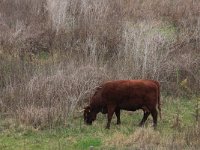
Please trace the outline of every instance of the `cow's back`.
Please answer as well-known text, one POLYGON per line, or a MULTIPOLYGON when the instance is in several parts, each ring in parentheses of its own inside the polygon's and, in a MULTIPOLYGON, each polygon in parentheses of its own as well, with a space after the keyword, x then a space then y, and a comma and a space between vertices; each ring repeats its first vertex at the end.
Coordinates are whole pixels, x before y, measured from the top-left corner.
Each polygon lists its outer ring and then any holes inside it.
POLYGON ((152 80, 118 80, 116 81, 110 81, 103 84, 102 89, 102 95, 104 98, 108 98, 108 99, 112 98, 116 98, 118 99, 122 97, 127 97, 127 98, 131 96, 143 96, 149 93, 151 93, 157 89, 157 83, 152 80))
POLYGON ((131 107, 135 109, 145 104, 154 107, 157 103, 157 92, 158 94, 157 88, 157 84, 152 80, 119 80, 115 81, 109 81, 102 85, 101 95, 102 99, 106 106, 107 105, 116 105, 123 108, 124 107, 131 107))

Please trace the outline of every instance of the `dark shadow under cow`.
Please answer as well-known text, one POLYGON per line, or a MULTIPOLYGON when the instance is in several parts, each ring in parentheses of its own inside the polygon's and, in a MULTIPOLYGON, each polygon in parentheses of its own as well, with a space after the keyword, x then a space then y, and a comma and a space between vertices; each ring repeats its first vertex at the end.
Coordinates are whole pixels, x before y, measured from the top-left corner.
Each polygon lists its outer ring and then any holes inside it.
POLYGON ((120 124, 120 109, 124 110, 133 111, 140 109, 142 109, 144 113, 143 117, 139 125, 143 126, 149 115, 151 114, 153 118, 153 126, 156 127, 157 125, 157 115, 158 113, 157 108, 158 108, 161 117, 160 98, 160 86, 158 82, 153 80, 119 80, 115 81, 109 81, 103 84, 98 88, 97 89, 95 93, 92 97, 88 106, 84 108, 84 120, 86 124, 90 124, 90 126, 95 119, 96 121, 96 116, 100 111, 104 114, 108 113, 107 114, 108 121, 106 126, 109 130, 110 126, 111 120, 114 113, 116 114, 117 118, 117 124, 120 124))

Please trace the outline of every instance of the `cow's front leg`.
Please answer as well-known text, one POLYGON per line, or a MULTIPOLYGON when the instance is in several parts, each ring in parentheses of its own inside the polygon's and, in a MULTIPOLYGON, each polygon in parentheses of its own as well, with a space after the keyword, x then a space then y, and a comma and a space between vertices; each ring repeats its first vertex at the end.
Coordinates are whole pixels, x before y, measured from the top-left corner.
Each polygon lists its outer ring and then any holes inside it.
POLYGON ((108 116, 108 121, 106 127, 106 129, 109 129, 110 127, 111 120, 113 115, 115 111, 115 106, 109 106, 108 109, 108 113, 107 118, 108 116))
POLYGON ((118 125, 121 124, 120 117, 120 109, 116 109, 115 112, 117 119, 117 123, 118 125))

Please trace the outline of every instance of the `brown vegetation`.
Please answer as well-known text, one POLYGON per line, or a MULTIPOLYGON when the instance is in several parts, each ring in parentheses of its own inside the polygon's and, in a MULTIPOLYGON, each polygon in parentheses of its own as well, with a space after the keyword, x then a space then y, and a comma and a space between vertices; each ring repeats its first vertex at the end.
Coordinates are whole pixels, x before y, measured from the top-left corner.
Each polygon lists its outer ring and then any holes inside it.
POLYGON ((0 111, 14 114, 22 121, 28 123, 37 122, 36 125, 40 126, 45 119, 58 122, 64 120, 81 104, 88 102, 88 98, 95 87, 104 80, 113 79, 139 79, 137 78, 154 79, 160 81, 164 93, 172 94, 177 96, 182 95, 188 95, 196 93, 200 90, 200 36, 200 2, 197 0, 170 1, 162 0, 112 0, 114 1, 106 0, 102 1, 94 0, 42 0, 38 1, 32 0, 0 0, 0 107, 0 111), (44 117, 34 119, 38 112, 44 112, 44 117), (180 83, 187 78, 187 82, 182 87, 180 83))
POLYGON ((142 128, 138 129, 130 135, 126 136, 124 134, 118 133, 116 131, 111 139, 106 139, 105 144, 106 146, 110 146, 110 145, 114 146, 119 149, 126 149, 124 148, 131 149, 140 149, 149 150, 147 149, 160 150, 176 149, 178 150, 190 148, 188 149, 198 149, 199 145, 199 141, 198 137, 200 132, 197 130, 199 130, 199 126, 197 127, 193 127, 187 130, 186 132, 182 133, 176 133, 169 135, 162 136, 161 137, 160 132, 156 131, 149 127, 145 128, 142 128))

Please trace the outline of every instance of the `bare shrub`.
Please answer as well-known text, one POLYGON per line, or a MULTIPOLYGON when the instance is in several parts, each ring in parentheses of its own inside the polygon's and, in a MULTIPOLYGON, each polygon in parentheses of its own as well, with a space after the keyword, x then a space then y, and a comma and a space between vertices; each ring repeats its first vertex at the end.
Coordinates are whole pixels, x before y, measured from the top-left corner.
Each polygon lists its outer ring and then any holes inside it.
POLYGON ((65 123, 66 119, 68 119, 75 111, 80 106, 82 106, 89 102, 91 94, 99 84, 99 83, 108 78, 104 69, 102 68, 97 68, 93 66, 83 66, 75 67, 73 63, 66 66, 60 65, 60 67, 47 74, 47 72, 36 74, 31 77, 26 83, 14 85, 7 86, 4 90, 5 95, 1 95, 2 97, 1 107, 2 109, 6 106, 8 112, 15 112, 16 117, 20 119, 23 123, 30 124, 36 127, 43 127, 57 122, 61 122, 65 123))
POLYGON ((35 128, 39 128, 41 129, 52 126, 54 122, 54 124, 59 121, 59 118, 55 118, 60 116, 58 114, 54 114, 57 112, 58 108, 37 108, 32 105, 31 106, 22 108, 22 110, 18 110, 17 113, 18 118, 20 122, 26 125, 30 125, 34 127, 35 128))

